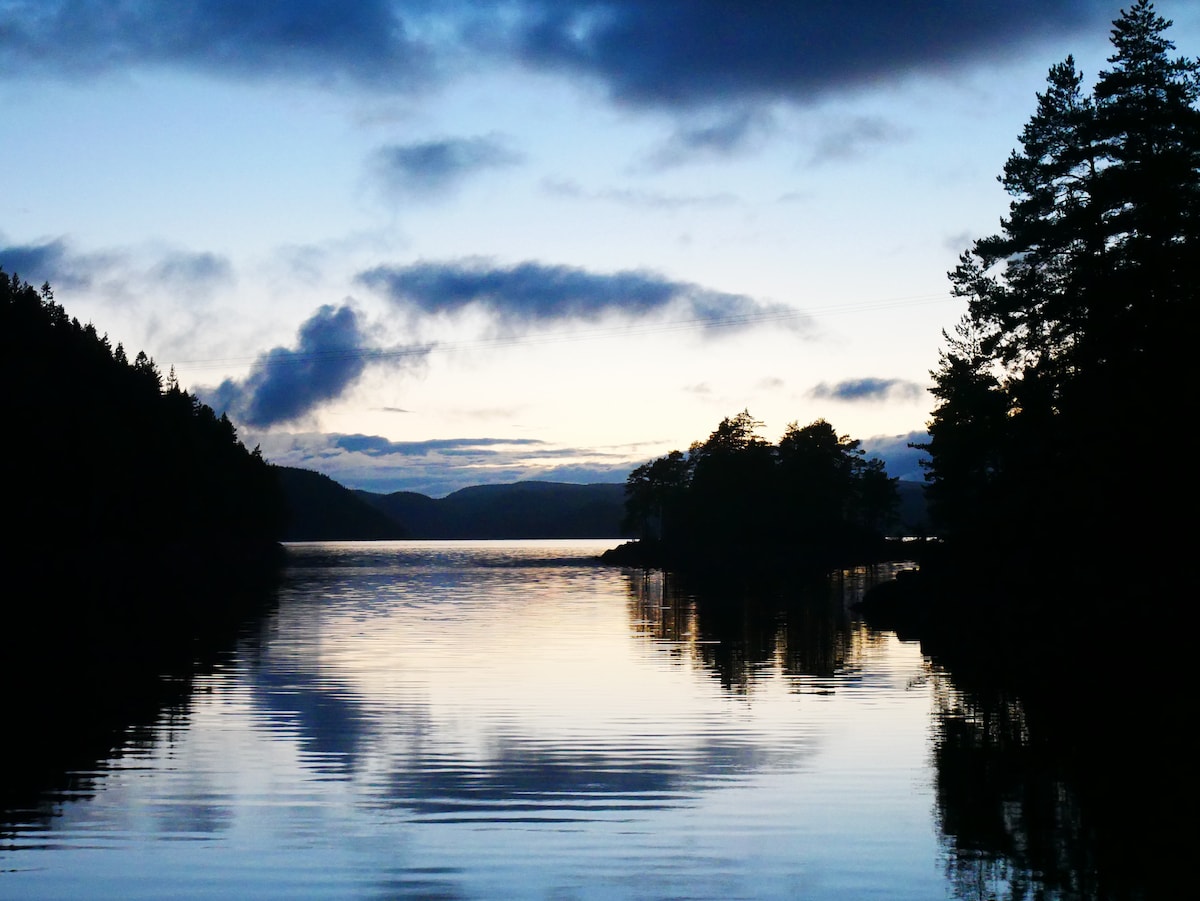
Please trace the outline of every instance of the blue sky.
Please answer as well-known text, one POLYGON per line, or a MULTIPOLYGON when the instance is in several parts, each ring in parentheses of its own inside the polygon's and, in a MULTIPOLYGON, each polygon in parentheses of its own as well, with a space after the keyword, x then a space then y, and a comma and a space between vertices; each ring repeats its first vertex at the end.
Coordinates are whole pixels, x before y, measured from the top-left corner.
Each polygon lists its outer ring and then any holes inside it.
MULTIPOLYGON (((7 120, 0 153, 6 196, 0 223, 0 265, 34 283, 50 280, 67 311, 176 372, 183 385, 231 414, 243 438, 276 462, 318 469, 351 486, 442 494, 465 485, 533 478, 618 482, 638 463, 707 436, 722 418, 748 408, 774 441, 789 422, 823 418, 888 457, 893 475, 913 476, 912 460, 895 453, 929 418, 928 371, 964 303, 950 297, 945 274, 973 239, 995 231, 1008 203, 996 180, 1051 66, 1073 52, 1089 86, 1103 65, 1117 5, 1086 0, 778 2, 585 0, 361 0, 199 0, 195 2, 0 0, 0 93, 7 120)), ((1160 0, 1179 52, 1194 56, 1200 41, 1200 3, 1160 0)))

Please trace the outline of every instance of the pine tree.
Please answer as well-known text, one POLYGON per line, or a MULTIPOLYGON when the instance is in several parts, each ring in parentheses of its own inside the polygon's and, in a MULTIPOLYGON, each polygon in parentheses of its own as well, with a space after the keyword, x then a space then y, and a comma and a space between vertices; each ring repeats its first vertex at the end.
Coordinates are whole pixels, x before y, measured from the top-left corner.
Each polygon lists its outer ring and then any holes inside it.
POLYGON ((978 240, 950 276, 955 293, 968 299, 967 315, 934 373, 936 405, 930 428, 932 499, 946 533, 1001 544, 1024 543, 1032 555, 1060 552, 1064 536, 1080 536, 1079 546, 1093 548, 1119 530, 1146 529, 1154 480, 1131 470, 1124 442, 1113 432, 1136 417, 1158 423, 1176 408, 1185 371, 1187 320, 1196 299, 1200 261, 1200 81, 1197 61, 1170 56, 1175 46, 1164 36, 1171 23, 1158 16, 1149 0, 1140 0, 1113 23, 1113 52, 1090 97, 1071 57, 1051 68, 1043 94, 999 180, 1013 198, 999 234, 978 240))

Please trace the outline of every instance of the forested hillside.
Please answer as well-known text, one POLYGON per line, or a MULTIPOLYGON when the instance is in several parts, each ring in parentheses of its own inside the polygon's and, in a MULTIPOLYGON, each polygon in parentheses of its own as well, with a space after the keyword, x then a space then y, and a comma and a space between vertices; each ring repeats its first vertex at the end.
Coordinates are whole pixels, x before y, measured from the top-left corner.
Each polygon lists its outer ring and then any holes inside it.
POLYGON ((398 522, 329 477, 314 471, 291 467, 274 467, 284 493, 287 521, 283 538, 292 541, 329 541, 402 539, 409 537, 408 530, 398 522))
POLYGON ((160 373, 153 361, 140 351, 131 362, 120 343, 115 348, 95 327, 70 317, 46 286, 39 291, 0 269, 0 366, 10 393, 6 430, 9 489, 8 519, 19 532, 5 544, 15 560, 49 557, 74 560, 103 558, 113 565, 127 560, 143 567, 174 560, 203 561, 218 568, 224 558, 254 556, 272 547, 281 534, 284 511, 276 476, 258 452, 243 447, 232 424, 160 373))
POLYGON ((469 487, 437 499, 413 492, 383 494, 349 489, 314 471, 285 467, 276 467, 284 491, 289 516, 284 538, 291 540, 465 539, 530 539, 609 538, 619 536, 623 504, 622 484, 581 485, 533 481, 469 487))

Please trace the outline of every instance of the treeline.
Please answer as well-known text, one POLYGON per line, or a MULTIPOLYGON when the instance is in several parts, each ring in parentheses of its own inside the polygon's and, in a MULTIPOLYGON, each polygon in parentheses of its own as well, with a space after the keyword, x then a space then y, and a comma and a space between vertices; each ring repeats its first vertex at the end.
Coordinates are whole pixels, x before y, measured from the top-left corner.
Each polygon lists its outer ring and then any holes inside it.
POLYGON ((131 362, 121 344, 114 346, 90 324, 82 324, 55 302, 48 284, 39 291, 0 269, 0 360, 9 394, 6 421, 9 497, 7 517, 20 537, 7 548, 15 556, 128 559, 144 566, 176 556, 205 560, 219 567, 222 559, 211 554, 253 556, 273 546, 281 534, 284 508, 275 475, 256 449, 246 450, 229 421, 180 388, 172 375, 165 381, 152 359, 140 351, 131 362))
MULTIPOLYGON (((1200 275, 1200 62, 1175 55, 1166 22, 1146 0, 1138 0, 1112 24, 1112 52, 1090 91, 1071 57, 1054 66, 999 180, 1013 199, 998 233, 976 241, 949 278, 968 311, 947 339, 935 375, 928 496, 941 546, 925 555, 920 570, 870 592, 863 610, 873 625, 898 628, 953 677, 964 707, 945 718, 936 752, 941 783, 954 766, 973 765, 972 809, 951 810, 946 785, 936 786, 949 837, 987 864, 1039 871, 1077 898, 1171 897, 1190 875, 1169 862, 1188 860, 1184 841, 1158 808, 1194 780, 1194 752, 1175 725, 1194 697, 1195 674, 1189 649, 1177 636, 1190 634, 1195 490, 1186 426, 1194 410, 1194 324, 1200 275), (989 834, 1004 854, 994 860, 977 852, 989 834), (1048 810, 1052 831, 1034 828, 1048 810)), ((966 869, 960 875, 973 887, 984 870, 966 869)))
POLYGON ((1200 63, 1174 54, 1166 22, 1146 0, 1140 0, 1112 24, 1113 53, 1089 93, 1072 57, 1054 67, 1000 179, 1013 201, 998 234, 977 240, 951 275, 954 292, 968 301, 968 311, 947 341, 934 376, 937 402, 930 428, 929 500, 939 531, 960 559, 996 564, 997 575, 1017 586, 1047 577, 1104 587, 1109 597, 1163 575, 1185 551, 1195 495, 1189 462, 1177 444, 1194 409, 1194 326, 1200 281, 1200 63))
POLYGON ((636 546, 616 555, 677 569, 724 569, 746 565, 827 565, 879 555, 886 529, 894 517, 899 500, 895 479, 889 478, 880 459, 866 459, 858 440, 838 435, 830 424, 820 419, 806 426, 790 425, 776 445, 755 434, 762 424, 745 411, 722 421, 705 441, 694 443, 686 453, 676 451, 636 468, 626 480, 626 530, 641 537, 636 546))
POLYGON ((69 316, 45 286, 39 291, 0 269, 0 364, 5 386, 4 512, 9 531, 0 547, 7 586, 0 607, 0 684, 5 685, 5 740, 0 759, 4 772, 20 774, 0 789, 0 826, 10 808, 51 814, 40 794, 48 787, 90 792, 91 780, 77 777, 145 735, 165 707, 183 702, 194 675, 212 667, 274 602, 283 502, 272 470, 259 454, 241 445, 231 424, 162 375, 144 352, 129 360, 123 347, 69 316))

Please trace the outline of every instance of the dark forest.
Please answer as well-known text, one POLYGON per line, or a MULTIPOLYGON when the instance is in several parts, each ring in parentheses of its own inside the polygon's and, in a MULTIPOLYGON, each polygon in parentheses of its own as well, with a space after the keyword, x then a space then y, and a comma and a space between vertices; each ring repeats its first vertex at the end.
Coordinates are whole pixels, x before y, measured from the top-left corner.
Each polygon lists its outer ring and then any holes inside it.
POLYGON ((0 271, 0 363, 9 392, 7 459, 11 490, 9 516, 21 532, 8 548, 15 560, 51 559, 70 562, 97 556, 111 566, 126 562, 149 568, 172 562, 193 565, 218 557, 227 563, 261 556, 276 544, 283 525, 282 497, 273 470, 257 451, 243 447, 231 422, 179 387, 171 373, 165 381, 154 362, 141 351, 130 361, 123 346, 112 347, 107 336, 69 316, 46 285, 40 290, 0 271))

